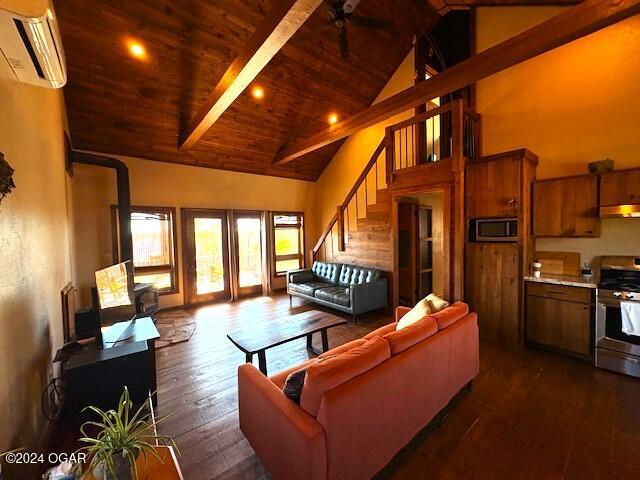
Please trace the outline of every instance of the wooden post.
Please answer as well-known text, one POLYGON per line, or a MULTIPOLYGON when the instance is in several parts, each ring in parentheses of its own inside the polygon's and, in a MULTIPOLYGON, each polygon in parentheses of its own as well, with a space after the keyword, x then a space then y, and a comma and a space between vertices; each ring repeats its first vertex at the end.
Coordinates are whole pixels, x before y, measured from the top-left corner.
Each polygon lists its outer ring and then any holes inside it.
MULTIPOLYGON (((426 81, 426 61, 428 49, 426 44, 426 40, 424 36, 419 36, 415 42, 415 57, 414 61, 415 71, 414 85, 426 81)), ((427 130, 425 121, 420 121, 415 126, 415 152, 416 164, 421 164, 427 162, 427 130)), ((417 106, 415 109, 416 116, 427 111, 426 103, 417 106)))
POLYGON ((482 115, 478 113, 476 117, 475 134, 475 148, 476 158, 481 158, 482 156, 482 115))
POLYGON ((463 134, 464 136, 463 127, 464 105, 461 99, 456 99, 452 104, 451 119, 452 117, 452 147, 453 171, 458 172, 464 170, 464 152, 463 143, 464 141, 463 134))
POLYGON ((342 252, 345 251, 344 222, 344 212, 341 205, 337 207, 337 215, 338 237, 338 250, 342 252))
POLYGON ((464 135, 463 127, 464 113, 464 104, 460 98, 452 102, 451 118, 452 158, 452 168, 454 175, 454 185, 452 199, 451 232, 452 275, 452 300, 464 300, 464 262, 465 208, 465 181, 464 135))
POLYGON ((391 188, 390 187, 393 181, 393 172, 395 168, 395 157, 394 134, 392 127, 387 127, 385 131, 385 139, 386 161, 386 174, 387 188, 391 188))

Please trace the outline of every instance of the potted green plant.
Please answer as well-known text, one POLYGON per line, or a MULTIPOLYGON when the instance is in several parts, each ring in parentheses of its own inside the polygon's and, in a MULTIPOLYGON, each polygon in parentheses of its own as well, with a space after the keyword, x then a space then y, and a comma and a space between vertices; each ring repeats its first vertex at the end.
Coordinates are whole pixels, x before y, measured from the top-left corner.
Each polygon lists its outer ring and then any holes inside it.
POLYGON ((154 455, 158 460, 162 461, 156 452, 155 445, 171 446, 177 449, 176 445, 170 437, 163 435, 158 435, 155 428, 156 424, 168 417, 164 417, 154 422, 151 401, 147 400, 136 412, 131 415, 133 404, 126 386, 119 401, 117 410, 104 411, 94 406, 85 407, 85 410, 91 410, 100 417, 100 421, 87 421, 81 427, 82 438, 78 441, 88 444, 80 449, 88 454, 90 460, 87 470, 92 471, 96 480, 126 480, 139 479, 136 464, 136 459, 141 453, 146 461, 148 454, 154 455), (97 429, 93 436, 88 433, 88 429, 97 429))

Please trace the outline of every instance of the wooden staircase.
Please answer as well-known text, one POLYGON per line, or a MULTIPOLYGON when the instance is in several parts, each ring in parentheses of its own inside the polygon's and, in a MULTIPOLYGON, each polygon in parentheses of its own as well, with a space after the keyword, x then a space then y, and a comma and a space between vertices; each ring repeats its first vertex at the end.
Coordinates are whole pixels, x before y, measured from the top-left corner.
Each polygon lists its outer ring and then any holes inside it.
MULTIPOLYGON (((465 107, 459 99, 443 106, 431 109, 412 118, 387 128, 385 135, 351 189, 320 237, 312 251, 313 260, 354 264, 376 268, 392 273, 395 269, 392 224, 393 195, 406 192, 415 192, 425 188, 450 186, 452 215, 455 225, 455 232, 451 234, 453 255, 457 257, 453 262, 457 270, 461 270, 464 223, 464 171, 465 161, 479 156, 479 116, 465 107)), ((459 286, 451 290, 461 290, 459 286)))

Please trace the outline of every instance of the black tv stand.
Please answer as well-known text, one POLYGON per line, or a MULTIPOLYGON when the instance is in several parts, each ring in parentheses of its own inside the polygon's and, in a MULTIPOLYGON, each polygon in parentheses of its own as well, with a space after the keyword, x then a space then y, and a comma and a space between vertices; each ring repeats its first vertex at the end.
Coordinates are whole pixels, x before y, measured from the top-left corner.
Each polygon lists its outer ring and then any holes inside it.
POLYGON ((85 406, 93 405, 103 409, 112 409, 116 407, 125 385, 127 386, 133 402, 138 405, 144 403, 151 392, 153 405, 157 405, 157 382, 156 375, 155 342, 160 336, 151 317, 144 317, 136 319, 132 336, 114 346, 98 345, 94 343, 87 345, 81 350, 74 353, 69 353, 62 366, 65 397, 63 415, 68 418, 77 418, 85 406))

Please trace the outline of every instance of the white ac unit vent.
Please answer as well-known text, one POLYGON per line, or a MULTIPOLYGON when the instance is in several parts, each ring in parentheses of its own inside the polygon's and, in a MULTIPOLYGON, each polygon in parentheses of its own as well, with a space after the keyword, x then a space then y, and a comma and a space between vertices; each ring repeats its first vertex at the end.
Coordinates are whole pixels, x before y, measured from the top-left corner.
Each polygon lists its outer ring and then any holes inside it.
POLYGON ((0 9, 0 52, 5 58, 18 81, 48 88, 60 88, 64 86, 67 80, 67 72, 60 34, 53 10, 51 6, 40 16, 32 17, 22 16, 16 13, 0 9))

